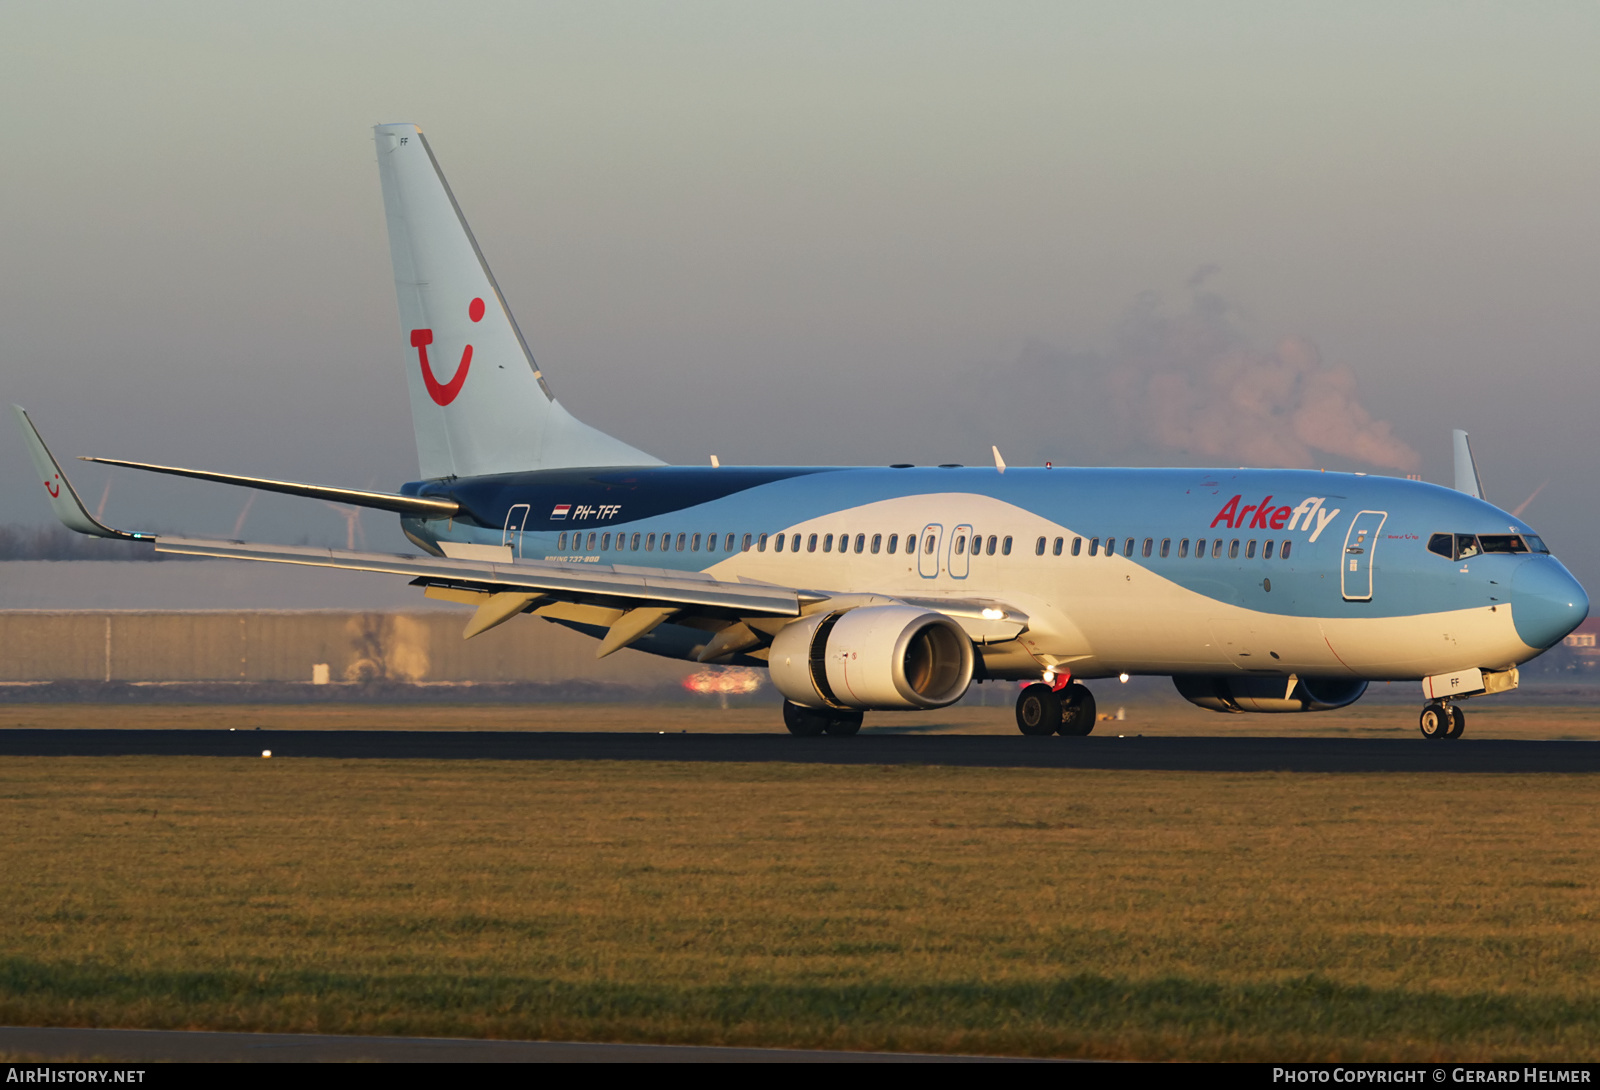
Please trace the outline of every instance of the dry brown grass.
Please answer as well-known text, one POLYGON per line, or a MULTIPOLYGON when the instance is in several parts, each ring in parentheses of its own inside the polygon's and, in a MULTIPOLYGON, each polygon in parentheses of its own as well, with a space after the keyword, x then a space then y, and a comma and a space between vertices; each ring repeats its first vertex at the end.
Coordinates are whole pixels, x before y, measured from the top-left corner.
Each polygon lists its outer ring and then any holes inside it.
POLYGON ((0 1020, 14 1024, 87 1024, 644 1040, 1148 1057, 1321 1058, 1592 1058, 1600 1031, 1599 778, 1590 776, 1260 775, 755 765, 18 758, 0 767, 0 913, 0 1020))

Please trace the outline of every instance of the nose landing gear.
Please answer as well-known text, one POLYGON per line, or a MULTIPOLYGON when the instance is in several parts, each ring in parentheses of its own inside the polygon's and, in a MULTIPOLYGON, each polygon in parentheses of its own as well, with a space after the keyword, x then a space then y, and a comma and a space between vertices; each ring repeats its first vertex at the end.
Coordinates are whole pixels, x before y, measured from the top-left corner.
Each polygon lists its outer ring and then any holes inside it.
POLYGON ((1419 728, 1424 738, 1432 739, 1458 739, 1464 731, 1465 719, 1463 709, 1449 701, 1434 701, 1426 705, 1422 711, 1419 720, 1419 728))

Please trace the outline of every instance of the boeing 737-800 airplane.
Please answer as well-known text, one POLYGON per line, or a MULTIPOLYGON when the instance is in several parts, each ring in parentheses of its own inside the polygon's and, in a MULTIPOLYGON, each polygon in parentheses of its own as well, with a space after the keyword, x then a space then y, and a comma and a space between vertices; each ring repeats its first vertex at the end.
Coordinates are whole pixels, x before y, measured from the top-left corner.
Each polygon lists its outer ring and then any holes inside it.
POLYGON ((387 494, 104 459, 97 461, 392 511, 423 555, 388 555, 130 533, 105 526, 87 511, 21 408, 17 412, 57 516, 79 533, 152 541, 159 551, 406 575, 430 597, 476 605, 467 638, 527 612, 598 637, 600 656, 628 647, 702 663, 765 665, 784 698, 784 721, 795 734, 854 734, 866 709, 934 709, 958 701, 974 681, 1023 680, 1016 719, 1023 734, 1087 734, 1095 724, 1095 702, 1084 681, 1127 674, 1170 675, 1186 699, 1219 712, 1300 712, 1346 707, 1375 679, 1423 682, 1422 734, 1456 738, 1464 726, 1459 700, 1516 687, 1517 666, 1557 642, 1587 616, 1587 594, 1526 524, 1481 499, 1465 433, 1457 433, 1457 488, 1362 474, 1233 469, 1007 468, 996 450, 994 467, 673 467, 575 419, 554 399, 419 128, 410 124, 379 125, 376 140, 421 478, 387 494))

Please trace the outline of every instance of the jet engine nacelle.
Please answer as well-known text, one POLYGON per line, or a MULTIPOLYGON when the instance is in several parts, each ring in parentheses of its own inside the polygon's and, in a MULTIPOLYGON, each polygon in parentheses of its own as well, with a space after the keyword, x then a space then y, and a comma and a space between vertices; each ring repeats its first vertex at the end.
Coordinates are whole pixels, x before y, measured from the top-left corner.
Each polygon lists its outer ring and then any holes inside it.
POLYGON ((788 624, 774 638, 768 659, 772 680, 781 693, 794 703, 815 708, 826 707, 860 709, 922 709, 942 707, 960 699, 971 682, 975 658, 971 640, 954 620, 941 614, 905 605, 869 606, 811 616, 788 624))
POLYGON ((1244 712, 1277 713, 1325 711, 1344 707, 1353 703, 1363 695, 1368 685, 1366 680, 1352 679, 1211 676, 1207 675, 1177 675, 1172 678, 1180 694, 1192 703, 1219 712, 1244 712))

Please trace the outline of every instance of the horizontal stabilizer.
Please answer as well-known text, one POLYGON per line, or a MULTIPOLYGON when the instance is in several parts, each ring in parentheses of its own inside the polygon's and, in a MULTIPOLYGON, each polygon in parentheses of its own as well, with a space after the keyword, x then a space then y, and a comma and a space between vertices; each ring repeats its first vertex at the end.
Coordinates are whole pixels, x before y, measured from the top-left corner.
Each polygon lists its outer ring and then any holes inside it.
POLYGON ((37 472, 49 496, 52 508, 58 519, 71 530, 85 535, 130 540, 153 540, 154 534, 121 531, 107 526, 90 514, 76 491, 45 444, 25 410, 20 406, 12 406, 20 424, 37 472))
POLYGON ((80 460, 123 467, 336 502, 356 506, 431 517, 447 517, 455 514, 460 506, 453 500, 402 495, 244 476, 208 471, 86 456, 80 460))

